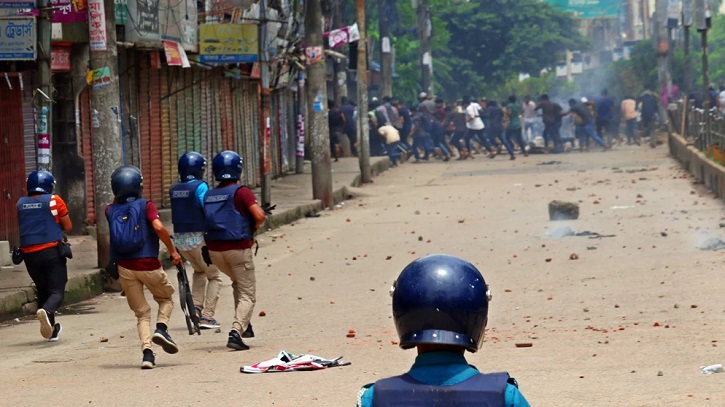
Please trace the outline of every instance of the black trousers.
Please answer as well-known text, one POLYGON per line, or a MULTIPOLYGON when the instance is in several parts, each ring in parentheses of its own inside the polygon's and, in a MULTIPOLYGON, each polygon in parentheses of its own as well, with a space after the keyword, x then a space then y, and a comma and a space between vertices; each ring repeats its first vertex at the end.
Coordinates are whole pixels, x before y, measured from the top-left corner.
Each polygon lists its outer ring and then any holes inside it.
POLYGON ((38 307, 45 309, 49 316, 52 325, 54 322, 53 315, 60 306, 63 300, 67 278, 66 258, 60 256, 59 252, 57 247, 52 247, 38 252, 25 254, 25 263, 29 274, 36 286, 38 307))

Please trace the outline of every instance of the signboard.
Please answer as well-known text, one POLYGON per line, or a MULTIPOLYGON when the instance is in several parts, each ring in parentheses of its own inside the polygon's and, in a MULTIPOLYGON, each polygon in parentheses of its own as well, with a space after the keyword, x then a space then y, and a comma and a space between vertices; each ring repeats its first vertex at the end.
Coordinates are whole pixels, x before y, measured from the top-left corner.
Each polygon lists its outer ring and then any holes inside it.
POLYGON ((574 14, 576 18, 584 19, 601 18, 617 18, 621 1, 619 0, 546 0, 553 7, 560 10, 570 12, 574 14))
POLYGON ((35 8, 35 1, 33 0, 27 1, 29 0, 0 0, 0 8, 21 9, 30 9, 35 8))
POLYGON ((35 17, 24 17, 20 18, 0 19, 0 60, 36 60, 36 30, 35 17))
POLYGON ((163 43, 164 50, 167 63, 170 66, 181 66, 185 68, 189 68, 190 64, 185 51, 178 42, 168 41, 164 40, 163 43))
POLYGON ((258 61, 258 27, 254 24, 204 24, 200 26, 200 61, 206 63, 249 63, 258 61))
POLYGON ((51 5, 54 9, 50 20, 55 23, 69 23, 86 22, 88 18, 88 9, 86 0, 51 0, 51 5))
POLYGON ((51 46, 51 71, 71 71, 71 46, 51 46))
POLYGON ((106 29, 105 12, 103 0, 88 0, 89 28, 89 33, 90 51, 105 51, 107 48, 107 36, 106 29))
POLYGON ((90 85, 92 85, 94 90, 97 90, 101 88, 110 84, 111 82, 110 70, 108 66, 88 71, 86 75, 86 82, 90 85))

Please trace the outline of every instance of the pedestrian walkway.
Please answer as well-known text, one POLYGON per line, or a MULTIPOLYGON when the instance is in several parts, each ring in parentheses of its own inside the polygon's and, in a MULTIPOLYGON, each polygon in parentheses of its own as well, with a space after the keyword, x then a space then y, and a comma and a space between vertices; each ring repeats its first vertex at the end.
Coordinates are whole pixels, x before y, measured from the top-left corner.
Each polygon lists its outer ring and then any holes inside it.
MULTIPOLYGON (((277 206, 263 229, 267 230, 291 223, 305 216, 306 212, 322 210, 322 202, 312 199, 311 165, 306 162, 303 174, 292 174, 273 181, 271 187, 271 203, 277 206)), ((103 274, 97 266, 96 241, 92 236, 73 236, 69 238, 75 257, 68 261, 68 283, 66 287, 65 305, 91 298, 103 292, 103 274)), ((36 309, 35 298, 35 290, 23 264, 12 267, 1 267, 0 272, 0 321, 34 313, 36 309)), ((343 200, 348 196, 348 186, 357 187, 360 183, 358 158, 342 158, 337 162, 332 162, 333 196, 336 203, 343 200)), ((373 177, 389 167, 389 159, 385 157, 370 157, 373 177)), ((170 210, 163 208, 160 212, 162 219, 171 232, 170 210)), ((257 187, 254 191, 259 199, 261 191, 257 187)))

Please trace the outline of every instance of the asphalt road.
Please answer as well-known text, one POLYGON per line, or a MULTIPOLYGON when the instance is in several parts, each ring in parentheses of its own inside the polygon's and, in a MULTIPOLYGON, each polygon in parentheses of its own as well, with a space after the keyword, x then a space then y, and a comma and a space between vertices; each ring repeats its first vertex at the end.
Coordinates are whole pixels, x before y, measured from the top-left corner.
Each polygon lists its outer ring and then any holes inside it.
POLYGON ((521 390, 533 406, 586 406, 723 405, 725 374, 702 375, 699 366, 725 362, 725 306, 722 274, 725 251, 699 251, 696 246, 707 237, 725 237, 723 204, 683 173, 662 147, 654 150, 642 147, 605 152, 530 157, 512 162, 503 159, 404 165, 375 179, 375 183, 353 191, 356 196, 336 210, 266 233, 257 258, 258 301, 253 322, 257 337, 249 341, 250 351, 232 352, 224 346, 232 318, 231 284, 226 279, 217 313, 222 333, 206 331, 200 336, 188 336, 178 303, 169 330, 181 348, 177 355, 167 355, 157 348, 157 368, 140 371, 141 354, 133 313, 116 293, 70 307, 58 319, 65 327, 59 343, 43 342, 35 320, 4 323, 0 331, 0 405, 196 406, 201 405, 290 406, 352 406, 359 386, 407 370, 415 352, 399 350, 390 311, 389 287, 399 271, 414 258, 434 252, 464 256, 480 268, 493 291, 486 342, 478 353, 469 355, 469 361, 483 371, 507 370, 519 380, 521 390), (353 365, 321 371, 250 375, 239 373, 239 367, 275 357, 280 350, 330 357, 342 356, 353 365), (546 204, 555 198, 581 203, 581 218, 575 222, 549 222, 546 204), (555 237, 567 227, 576 232, 590 231, 614 237, 555 237), (515 343, 532 343, 532 348, 516 348, 515 343), (536 165, 554 159, 560 164, 536 165))

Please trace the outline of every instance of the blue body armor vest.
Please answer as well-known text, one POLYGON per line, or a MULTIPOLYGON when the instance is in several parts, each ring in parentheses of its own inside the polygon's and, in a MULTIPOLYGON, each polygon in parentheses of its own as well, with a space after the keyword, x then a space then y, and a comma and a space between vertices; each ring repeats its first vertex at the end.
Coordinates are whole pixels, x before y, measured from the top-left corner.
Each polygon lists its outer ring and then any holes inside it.
POLYGON ((144 235, 144 243, 142 248, 132 253, 120 253, 114 249, 114 245, 118 244, 123 245, 123 242, 111 242, 110 249, 111 258, 113 261, 146 258, 158 258, 159 252, 159 239, 152 227, 150 225, 146 217, 146 212, 147 200, 143 199, 139 199, 126 203, 111 204, 108 208, 107 213, 107 218, 110 222, 116 215, 128 212, 128 206, 134 206, 139 212, 139 231, 144 235))
POLYGON ((234 197, 238 189, 245 187, 234 184, 221 188, 215 188, 210 190, 206 193, 204 201, 205 222, 205 239, 208 241, 228 241, 251 240, 252 236, 252 231, 249 220, 236 209, 234 202, 234 197))
POLYGON ((460 383, 450 386, 438 386, 425 384, 417 381, 407 374, 380 380, 374 384, 374 406, 379 407, 505 407, 505 394, 509 377, 508 373, 495 373, 491 374, 478 374, 460 383))
POLYGON ((44 194, 31 197, 23 197, 18 200, 17 207, 19 223, 20 239, 20 246, 24 247, 55 242, 63 240, 63 235, 61 226, 57 223, 54 216, 51 212, 50 207, 51 194, 44 194))
POLYGON ((205 228, 205 219, 203 209, 196 195, 197 190, 204 181, 197 180, 189 183, 178 183, 172 186, 169 192, 172 212, 172 222, 174 226, 174 232, 180 233, 199 232, 204 232, 205 228))

